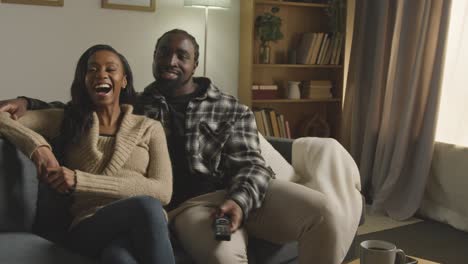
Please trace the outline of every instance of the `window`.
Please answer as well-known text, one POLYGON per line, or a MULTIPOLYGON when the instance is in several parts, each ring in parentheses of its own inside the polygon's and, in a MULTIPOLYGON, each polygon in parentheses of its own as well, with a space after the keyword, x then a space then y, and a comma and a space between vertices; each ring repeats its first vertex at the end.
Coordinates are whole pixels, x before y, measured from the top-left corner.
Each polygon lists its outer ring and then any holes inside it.
POLYGON ((468 147, 468 1, 464 0, 453 0, 450 17, 445 64, 442 83, 442 93, 439 111, 436 135, 436 141, 454 144, 468 147))

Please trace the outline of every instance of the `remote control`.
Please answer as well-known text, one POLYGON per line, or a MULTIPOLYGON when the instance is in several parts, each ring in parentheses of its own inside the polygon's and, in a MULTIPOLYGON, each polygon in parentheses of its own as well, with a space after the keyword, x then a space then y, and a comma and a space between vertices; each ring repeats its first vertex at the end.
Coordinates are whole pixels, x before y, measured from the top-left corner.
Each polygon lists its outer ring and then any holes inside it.
POLYGON ((214 221, 214 227, 215 239, 221 241, 229 241, 231 240, 231 236, 230 225, 231 222, 228 216, 225 216, 221 217, 216 217, 214 221))

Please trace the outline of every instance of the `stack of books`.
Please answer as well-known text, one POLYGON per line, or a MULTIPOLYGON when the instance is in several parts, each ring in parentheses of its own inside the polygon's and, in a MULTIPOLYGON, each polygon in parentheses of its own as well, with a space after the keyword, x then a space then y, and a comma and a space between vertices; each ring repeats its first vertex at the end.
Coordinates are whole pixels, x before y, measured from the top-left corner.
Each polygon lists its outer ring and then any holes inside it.
POLYGON ((278 97, 278 86, 276 85, 253 85, 252 88, 252 98, 253 100, 272 99, 277 99, 278 97))
POLYGON ((278 114, 275 110, 266 108, 264 109, 253 109, 258 131, 264 136, 272 137, 276 137, 291 138, 291 135, 289 126, 289 122, 285 119, 283 114, 278 114))
POLYGON ((297 64, 313 64, 338 65, 340 61, 344 39, 343 41, 343 34, 339 32, 330 33, 320 32, 308 32, 302 34, 301 39, 297 48, 296 58, 297 64))
POLYGON ((302 82, 302 98, 313 99, 328 99, 333 97, 331 90, 333 86, 331 80, 309 80, 311 81, 306 81, 302 82))

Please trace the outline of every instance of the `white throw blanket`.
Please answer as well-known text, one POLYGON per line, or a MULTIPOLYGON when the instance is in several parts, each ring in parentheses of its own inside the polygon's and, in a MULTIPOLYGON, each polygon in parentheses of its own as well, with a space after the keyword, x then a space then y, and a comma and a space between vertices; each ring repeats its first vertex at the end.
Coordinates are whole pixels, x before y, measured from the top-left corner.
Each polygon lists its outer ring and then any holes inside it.
POLYGON ((308 137, 296 139, 293 143, 292 152, 292 164, 297 175, 294 181, 318 191, 324 194, 328 200, 329 211, 337 229, 335 235, 339 245, 340 252, 337 252, 343 260, 356 234, 357 228, 360 220, 362 208, 362 200, 360 192, 361 188, 360 183, 360 175, 356 164, 350 155, 336 140, 329 138, 318 138, 308 137))

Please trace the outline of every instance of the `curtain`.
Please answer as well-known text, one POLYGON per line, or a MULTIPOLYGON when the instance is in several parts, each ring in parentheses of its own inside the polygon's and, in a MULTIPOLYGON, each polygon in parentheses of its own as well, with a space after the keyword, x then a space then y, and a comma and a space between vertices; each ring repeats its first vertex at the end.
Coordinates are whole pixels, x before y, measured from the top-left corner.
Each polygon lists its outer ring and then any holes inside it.
POLYGON ((429 171, 432 156, 442 73, 450 0, 356 0, 356 8, 354 29, 346 93, 343 110, 343 130, 342 140, 359 166, 363 191, 367 201, 371 203, 371 211, 385 213, 393 218, 402 220, 411 217, 417 210, 421 201, 429 171))
POLYGON ((442 92, 436 135, 436 141, 453 144, 459 146, 468 147, 468 103, 468 42, 468 1, 464 0, 453 0, 451 9, 449 31, 447 41, 447 48, 442 86, 442 92))

